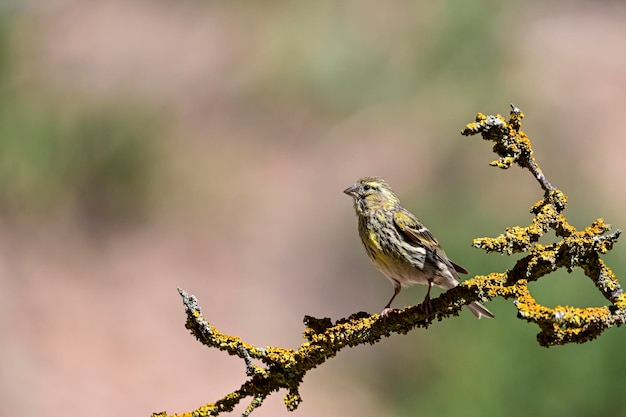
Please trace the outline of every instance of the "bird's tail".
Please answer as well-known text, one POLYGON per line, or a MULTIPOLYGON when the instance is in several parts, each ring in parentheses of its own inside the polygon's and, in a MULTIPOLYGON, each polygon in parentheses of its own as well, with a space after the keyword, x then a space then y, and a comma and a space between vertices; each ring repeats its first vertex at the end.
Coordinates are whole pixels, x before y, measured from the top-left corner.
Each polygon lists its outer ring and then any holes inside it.
POLYGON ((491 312, 478 302, 473 302, 467 306, 470 311, 479 319, 482 317, 493 318, 495 317, 491 312))

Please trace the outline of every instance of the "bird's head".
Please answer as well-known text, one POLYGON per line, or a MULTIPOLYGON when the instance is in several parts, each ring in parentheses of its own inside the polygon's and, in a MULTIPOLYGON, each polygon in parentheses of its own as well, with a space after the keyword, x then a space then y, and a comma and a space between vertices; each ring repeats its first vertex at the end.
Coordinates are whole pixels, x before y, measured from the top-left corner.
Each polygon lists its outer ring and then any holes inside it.
POLYGON ((380 177, 365 177, 360 179, 353 185, 344 190, 344 193, 353 197, 355 208, 359 214, 366 214, 373 211, 390 208, 399 204, 399 200, 386 182, 380 177))

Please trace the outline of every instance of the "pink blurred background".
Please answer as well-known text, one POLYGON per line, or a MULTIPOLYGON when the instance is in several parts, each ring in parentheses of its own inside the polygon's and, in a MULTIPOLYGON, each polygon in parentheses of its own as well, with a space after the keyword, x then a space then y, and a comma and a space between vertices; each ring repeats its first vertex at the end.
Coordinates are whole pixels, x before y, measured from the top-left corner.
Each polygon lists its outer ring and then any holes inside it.
MULTIPOLYGON (((200 346, 184 327, 184 313, 177 286, 197 296, 211 324, 254 344, 296 348, 301 342, 302 318, 305 314, 336 319, 358 311, 379 312, 392 289, 369 264, 358 241, 351 201, 340 192, 362 175, 384 175, 413 212, 429 204, 429 223, 452 258, 477 273, 491 272, 483 254, 469 247, 472 237, 497 234, 506 226, 527 223, 529 206, 542 196, 529 175, 516 168, 504 173, 487 166, 494 157, 486 143, 460 137, 458 131, 478 113, 507 113, 511 100, 526 113, 525 127, 547 176, 570 196, 571 214, 581 228, 600 215, 617 226, 626 227, 626 199, 622 193, 624 138, 621 119, 626 109, 623 93, 626 89, 626 5, 616 2, 531 2, 507 6, 483 1, 466 19, 484 19, 489 45, 473 42, 447 54, 441 37, 451 36, 451 44, 466 42, 467 34, 451 31, 459 4, 328 2, 309 4, 250 2, 40 0, 5 4, 15 23, 14 56, 19 70, 14 82, 36 101, 40 94, 72 108, 101 103, 139 103, 150 110, 145 123, 157 125, 158 159, 141 219, 126 226, 101 222, 97 230, 76 219, 76 209, 67 200, 41 212, 5 215, 0 223, 0 409, 0 416, 81 415, 144 415, 165 410, 169 413, 190 411, 239 387, 246 377, 243 362, 200 346), (484 213, 483 220, 467 225, 468 236, 456 243, 447 219, 435 215, 440 204, 454 217, 468 210, 484 213), (431 69, 421 63, 416 77, 411 73, 412 59, 441 59, 431 69)), ((366 365, 429 348, 422 334, 393 338, 375 346, 351 349, 306 376, 301 391, 304 401, 294 416, 395 415, 374 382, 382 377, 366 365)), ((474 322, 468 314, 459 318, 471 332, 489 340, 499 325, 525 333, 525 340, 533 346, 535 329, 517 320, 511 303, 493 303, 499 323, 474 322)), ((271 396, 254 416, 286 415, 281 392, 271 396)), ((398 305, 411 304, 422 298, 422 288, 403 292, 398 305)))

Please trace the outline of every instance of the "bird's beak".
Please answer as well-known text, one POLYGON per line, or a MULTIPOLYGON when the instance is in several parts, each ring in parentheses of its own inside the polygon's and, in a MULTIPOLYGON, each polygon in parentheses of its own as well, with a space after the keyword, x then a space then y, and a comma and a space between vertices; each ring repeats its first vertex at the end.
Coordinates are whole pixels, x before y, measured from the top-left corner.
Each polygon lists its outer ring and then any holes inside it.
POLYGON ((353 197, 357 196, 356 195, 357 188, 356 185, 352 185, 352 186, 347 188, 343 191, 344 193, 353 197))

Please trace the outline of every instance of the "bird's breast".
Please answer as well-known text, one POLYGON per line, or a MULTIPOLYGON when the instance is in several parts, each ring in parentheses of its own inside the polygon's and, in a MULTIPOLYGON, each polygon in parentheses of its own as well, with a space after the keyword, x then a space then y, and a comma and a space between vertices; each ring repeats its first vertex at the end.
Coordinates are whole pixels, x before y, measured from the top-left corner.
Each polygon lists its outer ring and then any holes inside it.
POLYGON ((382 252, 382 248, 378 233, 372 230, 369 230, 367 236, 368 242, 371 247, 375 250, 379 252, 382 252))

